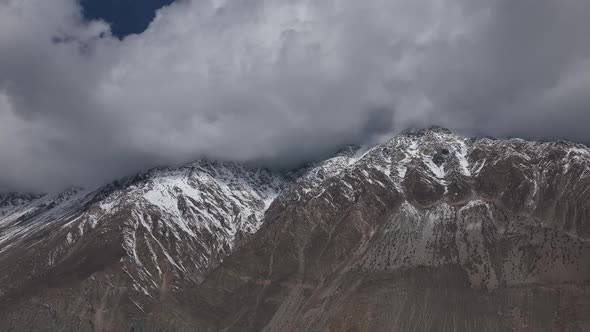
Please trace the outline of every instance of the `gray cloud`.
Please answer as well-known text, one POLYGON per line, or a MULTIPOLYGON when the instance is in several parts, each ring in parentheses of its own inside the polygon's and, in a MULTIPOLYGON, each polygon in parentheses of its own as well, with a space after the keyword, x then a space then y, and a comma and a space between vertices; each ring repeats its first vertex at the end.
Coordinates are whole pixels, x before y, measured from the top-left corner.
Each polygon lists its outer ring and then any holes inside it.
POLYGON ((415 1, 406 0, 328 1, 294 0, 181 1, 161 10, 146 32, 119 40, 110 36, 106 23, 83 21, 75 0, 31 1, 0 0, 0 188, 46 190, 71 184, 101 182, 153 166, 182 163, 201 157, 252 162, 273 167, 289 167, 325 154, 345 144, 366 142, 385 132, 393 133, 406 127, 441 124, 467 134, 506 135, 590 142, 590 132, 585 127, 590 121, 590 42, 590 2, 583 0, 437 0, 415 1))

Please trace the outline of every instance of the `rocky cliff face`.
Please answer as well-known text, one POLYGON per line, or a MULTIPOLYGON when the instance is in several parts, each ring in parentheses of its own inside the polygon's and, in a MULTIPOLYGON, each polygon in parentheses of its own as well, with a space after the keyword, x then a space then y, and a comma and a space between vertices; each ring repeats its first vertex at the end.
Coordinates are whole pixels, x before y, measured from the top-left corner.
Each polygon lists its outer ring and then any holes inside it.
POLYGON ((0 265, 12 267, 0 275, 0 330, 87 330, 91 331, 232 330, 306 331, 445 330, 590 330, 590 151, 586 146, 565 142, 540 143, 521 140, 467 139, 438 128, 407 132, 363 153, 352 147, 326 161, 289 176, 227 164, 202 162, 178 169, 157 170, 87 193, 74 190, 61 198, 41 197, 8 212, 0 220, 0 265))
POLYGON ((178 290, 180 283, 199 283, 208 271, 228 255, 242 238, 251 235, 259 228, 264 211, 285 185, 285 178, 266 170, 248 169, 239 165, 207 162, 199 162, 179 169, 157 169, 91 192, 76 188, 56 195, 49 195, 33 200, 12 201, 0 223, 0 265, 5 267, 0 278, 0 296, 3 312, 11 314, 0 321, 13 323, 3 326, 0 330, 27 330, 31 328, 65 330, 124 330, 133 318, 147 312, 162 299, 178 290))
POLYGON ((454 330, 564 330, 581 331, 590 329, 590 249, 588 220, 590 209, 590 154, 586 147, 565 142, 541 143, 520 140, 464 139, 441 129, 407 132, 373 149, 356 162, 311 190, 296 188, 280 196, 267 212, 265 224, 251 241, 231 256, 200 285, 185 292, 176 306, 169 305, 149 327, 163 317, 181 316, 174 327, 179 330, 357 331, 454 330))

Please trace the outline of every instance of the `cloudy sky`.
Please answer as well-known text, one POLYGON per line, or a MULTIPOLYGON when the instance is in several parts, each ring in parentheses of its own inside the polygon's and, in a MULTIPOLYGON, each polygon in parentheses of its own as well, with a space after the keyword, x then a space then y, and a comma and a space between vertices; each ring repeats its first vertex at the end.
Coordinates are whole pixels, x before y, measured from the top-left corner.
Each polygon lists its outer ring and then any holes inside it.
POLYGON ((590 9, 589 0, 228 0, 179 0, 154 12, 156 8, 171 1, 145 1, 143 6, 113 7, 114 1, 86 1, 84 10, 76 0, 0 0, 0 190, 50 190, 72 184, 99 183, 157 165, 177 164, 203 157, 251 162, 273 167, 290 167, 325 154, 345 144, 366 142, 406 128, 439 124, 468 135, 518 136, 536 139, 566 139, 588 143, 590 139, 590 9))

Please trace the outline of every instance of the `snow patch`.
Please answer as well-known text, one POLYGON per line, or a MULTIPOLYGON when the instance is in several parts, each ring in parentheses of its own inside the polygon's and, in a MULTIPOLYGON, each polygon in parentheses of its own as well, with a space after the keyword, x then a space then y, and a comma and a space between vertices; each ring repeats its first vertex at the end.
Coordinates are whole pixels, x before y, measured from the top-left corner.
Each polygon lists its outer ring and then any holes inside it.
POLYGON ((440 179, 444 179, 446 174, 443 165, 439 166, 434 163, 431 157, 427 157, 423 159, 423 160, 430 170, 436 177, 440 179))
POLYGON ((471 173, 469 169, 469 162, 467 159, 467 153, 468 153, 466 144, 464 142, 460 142, 460 150, 455 152, 455 154, 459 162, 460 167, 462 174, 467 176, 471 176, 471 173))

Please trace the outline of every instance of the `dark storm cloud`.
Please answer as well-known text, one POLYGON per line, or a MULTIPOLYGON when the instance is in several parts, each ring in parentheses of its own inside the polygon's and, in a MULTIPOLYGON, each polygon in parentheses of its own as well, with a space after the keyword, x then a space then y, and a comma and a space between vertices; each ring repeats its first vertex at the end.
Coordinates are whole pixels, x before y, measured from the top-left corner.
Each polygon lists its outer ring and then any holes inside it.
POLYGON ((119 40, 110 36, 106 23, 84 21, 74 0, 36 1, 0 0, 0 187, 12 189, 50 189, 72 184, 104 181, 155 165, 182 163, 202 157, 258 163, 274 167, 288 167, 321 156, 345 144, 369 142, 385 132, 395 132, 410 126, 441 124, 467 134, 508 135, 535 138, 561 138, 589 142, 590 136, 584 125, 590 122, 590 47, 586 36, 590 35, 590 2, 583 0, 550 1, 546 0, 452 0, 275 1, 182 1, 162 9, 145 32, 119 40))
POLYGON ((419 80, 421 90, 425 91, 434 107, 442 111, 440 118, 451 126, 464 127, 465 131, 499 135, 510 135, 552 139, 565 138, 590 143, 590 134, 582 123, 590 123, 590 43, 587 38, 590 31, 590 3, 586 1, 509 1, 499 0, 478 3, 482 6, 474 9, 482 16, 473 26, 469 36, 455 44, 436 45, 434 56, 429 58, 419 80), (466 122, 460 121, 461 118, 471 120, 466 122))

